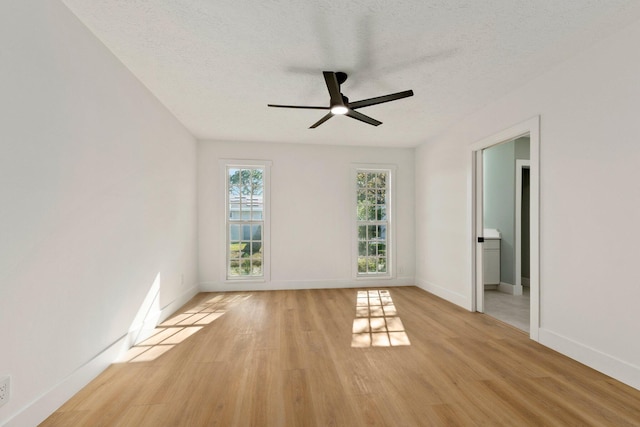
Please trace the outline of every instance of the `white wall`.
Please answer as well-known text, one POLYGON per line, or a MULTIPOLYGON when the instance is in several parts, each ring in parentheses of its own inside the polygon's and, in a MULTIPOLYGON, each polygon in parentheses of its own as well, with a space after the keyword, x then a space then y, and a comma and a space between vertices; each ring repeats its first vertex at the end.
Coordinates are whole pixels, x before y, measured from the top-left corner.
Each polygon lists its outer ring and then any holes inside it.
POLYGON ((374 282, 374 286, 387 286, 401 284, 413 284, 414 268, 414 149, 392 149, 311 145, 222 142, 200 141, 198 150, 199 220, 199 269, 202 288, 208 290, 233 289, 271 289, 364 286, 372 282, 352 280, 352 230, 354 191, 350 169, 352 163, 380 163, 397 165, 396 190, 396 205, 397 279, 374 282), (224 222, 224 185, 219 163, 220 159, 272 160, 271 175, 271 282, 246 285, 224 283, 225 247, 224 222))
POLYGON ((158 273, 161 281, 159 306, 171 310, 196 290, 196 141, 97 39, 58 1, 4 0, 0 5, 0 203, 0 376, 11 374, 12 394, 10 402, 0 408, 0 425, 34 426, 111 362, 158 273))
POLYGON ((637 81, 640 71, 637 43, 640 38, 640 21, 576 56, 518 90, 460 122, 447 133, 417 149, 416 163, 417 279, 421 286, 467 308, 471 308, 470 193, 470 144, 537 115, 541 117, 540 174, 541 217, 540 240, 541 267, 540 276, 540 342, 640 389, 640 341, 638 337, 640 290, 637 267, 640 256, 640 181, 635 174, 640 162, 640 86, 637 81))

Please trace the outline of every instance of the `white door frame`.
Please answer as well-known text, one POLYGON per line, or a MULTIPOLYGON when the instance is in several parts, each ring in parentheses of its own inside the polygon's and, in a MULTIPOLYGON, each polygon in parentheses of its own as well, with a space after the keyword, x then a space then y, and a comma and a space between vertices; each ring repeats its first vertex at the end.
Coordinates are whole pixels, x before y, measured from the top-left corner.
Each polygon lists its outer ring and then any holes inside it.
POLYGON ((530 160, 516 159, 516 163, 515 172, 516 176, 515 187, 515 266, 515 284, 517 289, 522 289, 522 218, 522 177, 523 169, 530 169, 530 160))
POLYGON ((532 340, 538 341, 540 324, 539 289, 539 173, 540 121, 540 117, 537 116, 476 142, 470 146, 469 167, 471 182, 470 181, 469 226, 472 267, 470 273, 470 284, 469 288, 472 311, 484 311, 483 297, 484 288, 482 272, 482 244, 478 242, 478 237, 483 237, 483 210, 482 201, 483 197, 482 178, 482 150, 498 144, 512 140, 522 136, 529 135, 530 139, 530 303, 530 336, 532 340))

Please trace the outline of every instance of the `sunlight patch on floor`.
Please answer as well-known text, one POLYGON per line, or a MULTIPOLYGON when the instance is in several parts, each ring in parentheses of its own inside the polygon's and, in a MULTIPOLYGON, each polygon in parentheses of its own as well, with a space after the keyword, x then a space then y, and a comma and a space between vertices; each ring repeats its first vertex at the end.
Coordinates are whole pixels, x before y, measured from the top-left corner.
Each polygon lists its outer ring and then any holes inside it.
POLYGON ((352 331, 352 340, 351 347, 358 348, 375 347, 410 346, 410 342, 392 299, 388 290, 366 290, 368 291, 357 291, 356 310, 356 317, 353 322, 352 331))
POLYGON ((132 347, 118 359, 117 363, 144 362, 153 361, 190 337, 212 322, 224 315, 228 310, 249 298, 251 295, 237 294, 230 295, 217 295, 195 306, 175 314, 159 325, 148 338, 132 347))

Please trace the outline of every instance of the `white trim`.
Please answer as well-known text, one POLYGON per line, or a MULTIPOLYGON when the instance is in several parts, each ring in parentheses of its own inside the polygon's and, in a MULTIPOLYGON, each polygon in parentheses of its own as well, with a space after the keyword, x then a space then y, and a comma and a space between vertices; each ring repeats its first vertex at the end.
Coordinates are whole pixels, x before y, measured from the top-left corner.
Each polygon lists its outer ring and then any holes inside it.
POLYGON ((544 328, 540 328, 539 333, 539 341, 540 343, 611 377, 630 386, 640 390, 640 366, 629 363, 613 356, 570 339, 562 335, 544 328))
MULTIPOLYGON (((156 310, 149 305, 149 310, 144 318, 139 319, 139 323, 135 324, 130 327, 124 347, 124 351, 127 351, 129 348, 147 338, 154 333, 155 328, 175 312, 199 292, 198 286, 192 286, 171 302, 165 306, 156 310)), ((160 294, 160 287, 158 287, 156 295, 152 298, 159 300, 160 294)))
POLYGON ((238 284, 247 282, 252 283, 262 283, 270 281, 270 244, 271 240, 270 231, 270 209, 271 177, 270 170, 273 162, 268 160, 232 159, 219 159, 221 178, 221 192, 224 196, 224 202, 222 206, 221 216, 223 220, 221 223, 221 236, 225 236, 224 240, 223 257, 221 257, 222 268, 220 270, 220 281, 231 282, 238 284), (263 277, 252 277, 233 279, 227 278, 228 266, 228 259, 229 241, 227 221, 229 216, 227 199, 228 193, 227 183, 228 185, 227 167, 264 167, 263 182, 263 210, 264 228, 262 231, 262 245, 263 257, 262 261, 263 277))
POLYGON ((482 309, 482 276, 478 276, 477 272, 482 268, 482 248, 475 237, 481 236, 482 226, 478 219, 482 214, 482 205, 481 201, 482 189, 478 184, 482 179, 482 172, 481 161, 483 149, 524 136, 528 134, 530 139, 530 277, 530 339, 537 341, 540 327, 539 288, 539 212, 540 204, 539 179, 540 116, 536 116, 500 132, 482 139, 470 145, 470 152, 468 169, 472 181, 469 187, 471 191, 468 205, 469 227, 468 236, 472 253, 475 254, 469 273, 471 280, 469 287, 469 295, 471 295, 473 310, 482 309))
POLYGON ((194 285, 184 292, 179 296, 169 303, 161 308, 161 312, 158 323, 161 323, 172 315, 181 307, 194 297, 198 293, 200 292, 199 287, 194 285))
POLYGON ((472 221, 473 230, 472 235, 472 246, 474 253, 474 260, 472 270, 472 284, 475 280, 475 286, 472 286, 471 293, 472 306, 474 311, 484 313, 484 264, 483 259, 484 255, 483 248, 483 244, 477 242, 477 237, 483 237, 484 232, 483 227, 484 220, 483 215, 484 210, 483 205, 483 155, 481 150, 472 152, 472 168, 475 180, 475 188, 471 187, 473 192, 471 205, 472 205, 474 221, 472 221))
POLYGON ((278 290, 320 289, 351 288, 378 287, 415 286, 415 281, 414 277, 403 277, 393 278, 387 277, 385 278, 369 278, 349 279, 313 280, 273 280, 266 286, 259 286, 258 284, 249 282, 202 282, 200 285, 200 292, 217 292, 240 291, 246 292, 251 291, 278 290))
MULTIPOLYGON (((33 426, 38 425, 100 374, 130 348, 130 340, 129 333, 125 333, 98 353, 84 364, 21 409, 5 422, 3 426, 8 427, 33 426)), ((199 292, 198 286, 192 286, 178 297, 161 309, 159 324, 173 314, 183 305, 199 292)))
POLYGON ((430 293, 468 310, 473 311, 472 309, 473 301, 466 295, 454 292, 449 289, 420 278, 416 278, 415 282, 418 287, 430 293))
POLYGON ((523 294, 523 290, 521 285, 516 285, 506 282, 500 282, 497 287, 497 291, 501 292, 516 296, 521 295, 523 294))
POLYGON ((515 243, 515 276, 516 284, 522 291, 522 276, 521 272, 522 266, 522 241, 521 237, 522 231, 522 177, 523 169, 530 169, 530 160, 516 159, 515 172, 515 243))
POLYGON ((353 279, 363 283, 369 280, 392 279, 396 279, 397 275, 395 270, 397 249, 395 236, 396 232, 395 218, 396 202, 395 203, 397 165, 393 164, 376 164, 352 163, 350 168, 351 192, 350 203, 352 203, 351 237, 352 248, 351 267, 353 279), (357 202, 355 204, 357 192, 357 170, 375 171, 388 172, 388 179, 389 181, 387 198, 388 202, 387 217, 387 273, 373 276, 359 275, 357 261, 358 257, 357 220, 357 202))
POLYGON ((97 354, 83 365, 39 396, 20 410, 11 418, 5 421, 4 427, 35 426, 43 421, 108 367, 127 346, 128 334, 124 334, 97 354))

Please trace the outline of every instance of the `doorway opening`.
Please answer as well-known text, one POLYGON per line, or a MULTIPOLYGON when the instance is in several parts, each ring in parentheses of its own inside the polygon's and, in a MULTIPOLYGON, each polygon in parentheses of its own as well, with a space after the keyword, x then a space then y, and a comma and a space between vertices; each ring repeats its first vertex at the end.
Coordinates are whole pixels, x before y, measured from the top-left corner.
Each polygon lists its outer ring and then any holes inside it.
POLYGON ((538 341, 539 319, 539 216, 538 212, 539 200, 539 118, 536 117, 471 145, 471 165, 472 175, 471 195, 472 217, 471 226, 473 263, 471 290, 474 311, 486 313, 528 332, 531 338, 538 341), (528 189, 524 189, 528 181, 528 189))

